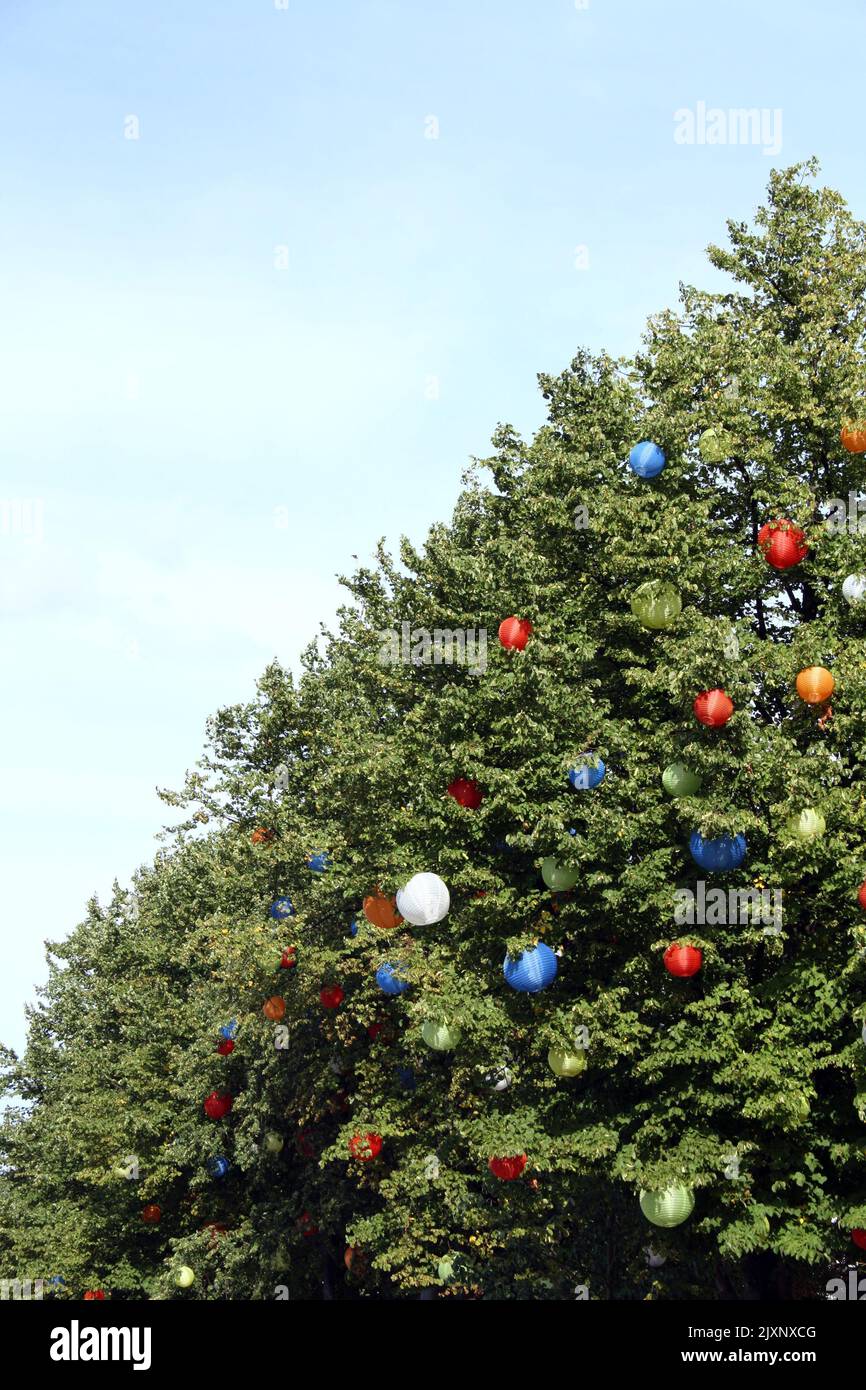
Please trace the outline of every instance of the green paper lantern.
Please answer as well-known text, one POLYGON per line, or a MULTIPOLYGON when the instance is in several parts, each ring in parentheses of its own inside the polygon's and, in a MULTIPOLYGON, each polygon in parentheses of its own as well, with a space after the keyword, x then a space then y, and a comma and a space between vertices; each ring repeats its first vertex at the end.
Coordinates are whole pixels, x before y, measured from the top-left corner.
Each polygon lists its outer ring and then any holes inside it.
POLYGON ((797 1093, 792 1099, 793 1110, 798 1119, 806 1120, 809 1117, 811 1110, 810 1104, 808 1098, 802 1093, 797 1093))
POLYGON ((553 891, 565 891, 574 887, 579 877, 578 871, 561 865, 555 857, 549 856, 542 862, 541 871, 544 882, 553 891))
POLYGON ((802 841, 810 841, 821 837, 825 833, 826 825, 824 817, 817 811, 812 808, 806 808, 797 815, 792 816, 787 823, 789 833, 794 837, 802 841))
POLYGON ((672 585, 659 581, 648 581, 637 589, 631 598, 631 610, 642 626, 652 630, 661 630, 670 627, 676 620, 682 609, 682 603, 679 595, 672 585))
POLYGON ((194 1282, 195 1276, 193 1270, 188 1266, 184 1265, 179 1268, 175 1276, 175 1282, 178 1287, 185 1289, 191 1287, 194 1282))
POLYGON ((680 1185, 673 1185, 663 1192, 650 1192, 640 1190, 640 1207, 646 1219, 656 1226, 667 1228, 676 1227, 689 1217, 694 1207, 694 1195, 690 1188, 680 1185))
POLYGON ((440 1260, 437 1267, 437 1275, 440 1282, 446 1283, 453 1277, 454 1269, 452 1258, 449 1256, 440 1260))
POLYGON ((456 1049, 461 1037, 461 1030, 456 1025, 452 1025, 445 1022, 437 1022, 433 1020, 426 1020, 423 1025, 421 1031, 423 1040, 435 1051, 446 1051, 456 1049))
POLYGON ((701 434, 698 443, 699 454, 704 461, 710 463, 720 463, 729 458, 733 448, 733 439, 727 431, 718 427, 710 427, 701 434))
POLYGON ((753 1225, 756 1232, 761 1238, 767 1238, 770 1234, 770 1224, 768 1218, 763 1213, 754 1217, 753 1225))
POLYGON ((587 1065, 585 1052, 551 1047, 547 1058, 550 1068, 558 1077, 573 1077, 584 1071, 587 1065))
POLYGON ((680 761, 667 766, 662 775, 663 787, 670 796, 676 798, 694 796, 698 794, 702 785, 701 775, 690 770, 680 761))
POLYGON ((266 1152, 273 1155, 279 1154, 282 1150, 284 1146, 284 1138, 279 1134, 275 1132, 266 1133, 264 1142, 266 1152))

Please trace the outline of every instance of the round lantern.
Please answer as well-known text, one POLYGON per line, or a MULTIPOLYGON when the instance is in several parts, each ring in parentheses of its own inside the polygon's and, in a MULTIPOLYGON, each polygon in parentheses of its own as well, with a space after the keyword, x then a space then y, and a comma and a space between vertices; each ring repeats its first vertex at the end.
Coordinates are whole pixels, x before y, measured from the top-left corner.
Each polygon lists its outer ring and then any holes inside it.
POLYGON ((511 616, 501 623, 498 630, 499 639, 502 646, 507 649, 524 650, 533 631, 532 623, 527 620, 511 616))
POLYGON ((690 1215, 694 1207, 694 1195, 690 1188, 680 1185, 673 1185, 663 1192, 649 1192, 640 1190, 640 1207, 647 1220, 659 1227, 672 1228, 684 1222, 690 1215))
POLYGON ((560 1077, 573 1077, 584 1071, 587 1065, 585 1051, 573 1051, 561 1048, 551 1048, 548 1052, 548 1064, 553 1072, 560 1077))
POLYGON ((568 780, 572 788, 576 790, 591 790, 598 786, 604 778, 606 771, 606 765, 600 758, 594 759, 586 758, 576 767, 571 769, 568 774, 568 780))
POLYGON ((357 920, 353 918, 349 925, 349 935, 354 938, 357 934, 359 929, 357 920))
POLYGON ((629 466, 635 474, 644 479, 650 479, 656 477, 663 469, 667 461, 664 453, 658 445, 650 441, 641 441, 632 448, 629 455, 629 466))
POLYGON ((494 1176, 503 1181, 510 1181, 519 1178, 526 1167, 527 1157, 525 1153, 506 1157, 490 1157, 488 1164, 489 1169, 494 1176))
POLYGON ((417 1088, 417 1080, 412 1069, 404 1066, 398 1066, 396 1070, 398 1081, 403 1089, 410 1092, 414 1092, 417 1088))
POLYGON ((447 791, 460 806, 469 809, 477 809, 483 800, 484 794, 478 783, 471 779, 457 778, 448 785, 447 791))
POLYGON ((454 1271, 453 1260, 449 1257, 445 1257, 438 1262, 437 1269, 437 1276, 440 1282, 445 1283, 449 1281, 453 1276, 454 1271))
POLYGON ((278 1155, 282 1150, 285 1142, 283 1136, 274 1131, 270 1131, 265 1134, 264 1141, 264 1146, 267 1153, 273 1155, 278 1155))
POLYGON ((88 1290, 83 1295, 83 1301, 101 1301, 105 1300, 105 1294, 103 1290, 100 1289, 96 1290, 88 1290))
POLYGON ((796 679, 796 689, 801 698, 808 704, 815 705, 823 703, 827 701, 835 689, 835 681, 829 670, 820 666, 813 666, 800 671, 796 679))
POLYGON ((524 951, 515 959, 506 954, 503 967, 503 973, 507 984, 518 992, 535 993, 539 992, 551 984, 556 977, 558 968, 557 958, 554 952, 544 943, 540 943, 534 947, 524 951))
POLYGON ((237 1031, 238 1023, 236 1019, 231 1019, 229 1023, 221 1026, 219 1031, 222 1038, 228 1040, 233 1039, 237 1031))
POLYGON ((338 1008, 345 998, 345 994, 342 988, 338 985, 324 986, 320 992, 320 1001, 323 1007, 330 1010, 334 1010, 338 1008))
POLYGON ((285 1000, 279 996, 272 996, 264 1002, 262 1010, 268 1020, 276 1022, 284 1017, 286 1010, 285 1000))
POLYGON ((662 775, 663 787, 670 796, 676 798, 695 796, 699 793, 702 783, 700 774, 693 772, 680 762, 676 762, 667 766, 662 775))
POLYGON ((292 901, 288 896, 282 896, 273 901, 270 906, 269 911, 270 916, 278 920, 283 920, 295 914, 295 910, 292 901))
POLYGON ((787 823, 787 829, 792 836, 802 841, 810 841, 821 837, 825 833, 826 825, 824 817, 813 808, 807 808, 790 817, 787 823))
POLYGON ((226 1056, 231 1054, 235 1048, 235 1042, 231 1039, 223 1039, 217 1046, 217 1052, 221 1055, 226 1056))
POLYGON ((375 1133, 367 1133, 363 1135, 355 1135, 349 1141, 349 1151, 351 1156, 361 1161, 367 1162, 376 1158, 381 1152, 383 1142, 381 1136, 375 1133))
POLYGON ((699 453, 704 461, 710 463, 721 463, 729 457, 733 446, 733 441, 726 430, 716 427, 709 427, 701 435, 698 441, 699 453))
POLYGON ((661 630, 670 627, 676 620, 682 609, 682 600, 672 585, 658 581, 648 581, 640 586, 633 595, 631 601, 631 610, 642 626, 652 630, 661 630))
POLYGON ((654 1269, 661 1268, 666 1262, 666 1257, 655 1252, 649 1247, 646 1248, 646 1260, 648 1267, 654 1269))
POLYGON ((745 837, 741 833, 735 836, 725 835, 712 839, 704 840, 699 831, 695 830, 690 837, 689 846, 692 857, 699 866, 711 872, 724 872, 734 870, 741 865, 746 855, 747 846, 745 837))
POLYGON ((501 1093, 508 1089, 512 1083, 513 1078, 510 1070, 507 1067, 503 1066, 488 1075, 484 1078, 494 1092, 501 1093))
POLYGON ((673 943, 667 949, 664 954, 663 960, 665 967, 670 974, 678 978, 687 978, 693 976, 702 968, 702 951, 698 948, 673 943))
POLYGON ((415 926, 432 925, 444 919, 450 907, 450 898, 449 891, 442 878, 435 874, 425 872, 414 875, 402 889, 398 890, 396 897, 397 910, 407 922, 415 926))
POLYGON ((209 1118, 216 1120, 222 1119, 230 1112, 233 1102, 232 1096, 226 1092, 212 1091, 205 1099, 203 1107, 206 1114, 209 1118))
POLYGON ((422 1026, 421 1035, 425 1043, 432 1049, 438 1051, 449 1051, 456 1048, 461 1038, 461 1029, 455 1025, 440 1021, 426 1020, 422 1026))
POLYGON ((155 1225, 159 1223, 161 1219, 161 1208, 155 1204, 148 1204, 143 1209, 141 1213, 141 1218, 144 1223, 150 1225, 155 1225))
POLYGON ((331 863, 330 856, 326 851, 315 851, 309 857, 306 862, 309 870, 316 873, 324 873, 331 863))
POLYGON ((293 946, 284 949, 281 954, 280 969, 291 969, 296 967, 297 963, 297 947, 293 946))
POLYGON ((405 977, 405 971, 403 965, 387 963, 379 967, 375 974, 376 983, 382 992, 390 996, 399 996, 409 989, 409 982, 405 977))
POLYGON ((275 837, 275 833, 273 830, 261 827, 255 829, 251 836, 251 840, 253 844, 271 843, 275 837))
POLYGON ((840 439, 843 446, 848 452, 858 454, 866 452, 866 422, 861 421, 846 422, 840 432, 840 439))
POLYGON ((866 1230, 859 1228, 854 1228, 851 1232, 851 1240, 861 1249, 866 1250, 866 1230))
POLYGON ((216 1156, 207 1161, 207 1170, 211 1176, 219 1178, 226 1176, 230 1169, 230 1165, 227 1159, 222 1156, 216 1156))
POLYGON ((866 910, 866 881, 861 886, 858 892, 858 903, 863 910, 866 910))
POLYGON ((402 919, 396 909, 395 900, 378 892, 365 898, 363 902, 363 908, 364 914, 373 925, 382 930, 390 930, 395 928, 401 923, 402 919))
POLYGON ((774 568, 781 571, 794 567, 802 561, 808 553, 809 548, 803 532, 785 518, 771 523, 767 523, 760 528, 757 539, 759 547, 766 561, 774 568))
POLYGON ((698 694, 694 702, 693 709, 696 718, 703 724, 709 727, 720 727, 726 724, 734 712, 734 704, 724 691, 718 688, 698 694))
POLYGON ((858 573, 847 576, 842 585, 842 593, 849 606, 856 607, 862 605, 866 599, 866 575, 858 573))
POLYGON ((544 882, 549 888, 555 891, 566 891, 575 886, 579 877, 579 871, 562 865, 554 856, 549 856, 542 862, 541 871, 544 882))
POLYGON ((194 1282, 195 1277, 194 1272, 189 1266, 183 1265, 177 1271, 175 1277, 175 1282, 178 1287, 185 1289, 191 1287, 194 1282))

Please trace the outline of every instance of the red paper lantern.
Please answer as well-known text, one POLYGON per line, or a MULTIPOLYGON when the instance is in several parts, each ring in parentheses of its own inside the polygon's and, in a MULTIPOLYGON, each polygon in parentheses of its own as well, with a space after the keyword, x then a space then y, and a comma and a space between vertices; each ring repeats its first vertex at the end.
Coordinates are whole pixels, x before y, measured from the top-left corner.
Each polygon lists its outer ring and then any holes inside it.
POLYGON ((221 1055, 226 1056, 231 1054, 235 1047, 234 1041, 230 1039, 223 1039, 217 1046, 217 1052, 221 1055))
POLYGON ((345 998, 345 994, 342 988, 338 985, 324 986, 320 992, 320 1001, 323 1007, 330 1010, 336 1010, 345 998))
POLYGON ((305 1129, 298 1133, 295 1140, 295 1144, 298 1152, 304 1158, 310 1160, 317 1157, 317 1152, 312 1131, 305 1129))
POLYGON ((270 1021, 279 1021, 285 1015, 286 1007, 284 999, 279 996, 272 996, 265 1001, 262 1011, 270 1021))
POLYGON ((213 1221, 206 1224, 201 1228, 203 1232, 209 1232, 212 1243, 216 1242, 218 1236, 225 1234, 228 1230, 226 1223, 213 1221))
POLYGON ((519 1178, 526 1166, 527 1158, 525 1152, 518 1155, 506 1157, 491 1157, 488 1164, 489 1169, 494 1176, 505 1182, 519 1178))
POLYGON ((356 1135, 351 1138, 348 1145, 351 1156, 365 1162, 373 1160, 381 1153, 383 1142, 381 1136, 375 1133, 368 1133, 364 1135, 356 1135))
POLYGON ((527 620, 511 616, 503 621, 500 625, 498 631, 500 643, 506 649, 524 650, 533 631, 532 623, 527 620))
POLYGON ((677 943, 673 943, 666 950, 663 958, 665 967, 671 975, 680 978, 685 978, 693 976, 701 969, 702 961, 702 953, 700 949, 689 946, 682 946, 677 943))
POLYGON ((293 946, 283 949, 279 968, 288 969, 294 968, 297 964, 297 948, 293 946))
POLYGON ((141 1213, 141 1219, 145 1224, 154 1225, 159 1223, 161 1219, 161 1208, 155 1204, 148 1204, 143 1209, 141 1213))
POLYGON ((83 1297, 83 1301, 105 1300, 105 1294, 103 1290, 99 1289, 97 1290, 89 1290, 84 1293, 83 1297))
POLYGON ((447 788, 447 792, 453 797, 458 804, 465 808, 472 809, 477 809, 483 800, 484 794, 477 782, 471 779, 457 778, 447 788))
POLYGON ((694 701, 693 710, 696 717, 700 722, 709 727, 720 727, 727 723, 734 711, 734 704, 723 690, 716 688, 702 693, 694 701))
POLYGON ((218 1120, 226 1116, 232 1108, 233 1098, 229 1093, 213 1091, 204 1100, 204 1109, 207 1116, 212 1119, 218 1120))
POLYGON ((758 544, 767 562, 776 570, 786 570, 800 563, 808 553, 810 547, 805 543, 805 533, 785 518, 761 527, 758 533, 758 544))
POLYGON ((866 1250, 866 1230, 859 1228, 854 1228, 851 1232, 851 1240, 861 1249, 866 1250))
POLYGON ((860 907, 864 910, 866 910, 866 881, 861 886, 858 893, 858 900, 860 907))
POLYGON ((318 1234, 319 1230, 310 1213, 305 1210, 298 1219, 298 1227, 303 1238, 309 1238, 318 1234))

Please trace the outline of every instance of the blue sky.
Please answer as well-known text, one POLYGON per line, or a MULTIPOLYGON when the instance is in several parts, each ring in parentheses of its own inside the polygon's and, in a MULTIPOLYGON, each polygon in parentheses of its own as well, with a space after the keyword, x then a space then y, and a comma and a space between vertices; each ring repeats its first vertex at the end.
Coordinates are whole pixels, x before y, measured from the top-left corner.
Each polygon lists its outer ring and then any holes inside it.
POLYGON ((579 345, 633 352, 647 315, 675 301, 679 280, 714 285, 702 249, 759 202, 770 168, 818 153, 825 175, 864 217, 862 96, 849 64, 866 39, 866 9, 842 0, 815 6, 795 0, 696 5, 694 1, 442 0, 438 3, 290 0, 78 1, 5 0, 0 11, 0 153, 4 200, 0 234, 0 604, 3 712, 0 1039, 21 1047, 24 1002, 44 975, 43 940, 67 934, 94 890, 103 898, 155 852, 154 834, 169 816, 153 788, 178 785, 199 754, 208 713, 252 694, 255 678, 273 656, 290 665, 340 600, 334 574, 369 556, 378 536, 422 538, 430 521, 449 517, 467 458, 484 453, 497 420, 531 432, 544 418, 534 373, 562 369, 579 345), (677 144, 674 112, 700 104, 782 112, 782 152, 769 157, 759 145, 677 144))

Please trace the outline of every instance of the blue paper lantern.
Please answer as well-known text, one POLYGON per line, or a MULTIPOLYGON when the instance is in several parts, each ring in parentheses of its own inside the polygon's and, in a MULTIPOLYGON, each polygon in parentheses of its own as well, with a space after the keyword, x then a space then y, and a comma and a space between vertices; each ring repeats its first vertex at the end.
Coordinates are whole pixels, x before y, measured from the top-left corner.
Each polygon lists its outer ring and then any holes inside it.
POLYGON ((568 779, 572 788, 578 790, 590 790, 598 786, 604 778, 606 770, 606 764, 600 759, 587 758, 576 767, 570 770, 568 774, 568 779))
POLYGON ((238 1026, 238 1020, 232 1019, 228 1024, 221 1026, 219 1030, 220 1034, 224 1039, 229 1040, 235 1036, 238 1026))
POLYGON ((408 1067, 398 1066, 397 1071, 398 1080, 404 1089, 413 1093, 417 1087, 417 1080, 412 1069, 408 1067))
POLYGON ((222 1178, 229 1172, 230 1165, 227 1159, 221 1156, 217 1156, 209 1160, 207 1164, 207 1169, 211 1176, 222 1178))
POLYGON ((515 960, 506 955, 503 967, 504 977, 508 985, 519 992, 536 993, 548 986, 556 978, 558 967, 557 956, 544 942, 538 945, 523 952, 515 960))
POLYGON ((629 457, 629 465, 634 473, 645 479, 652 478, 658 475, 666 465, 666 456, 659 446, 650 441, 641 441, 632 448, 629 457))
POLYGON ((269 915, 278 920, 284 920, 291 916, 295 915, 295 910, 291 899, 287 896, 283 896, 278 898, 272 902, 269 908, 269 915))
POLYGON ((398 964, 385 963, 376 972, 376 982, 384 994, 391 996, 396 996, 405 992, 409 987, 409 982, 403 974, 404 968, 398 964))
POLYGON ((313 872, 320 873, 324 873, 330 865, 330 855, 324 851, 316 851, 307 859, 307 867, 313 872))
POLYGON ((705 840, 696 829, 690 837, 689 845, 692 856, 696 863, 705 870, 713 872, 722 872, 736 869, 741 865, 746 855, 747 846, 745 837, 741 833, 735 836, 725 835, 712 839, 705 840))
POLYGON ((354 938, 358 932, 358 924, 357 920, 353 918, 349 925, 349 935, 354 938))

